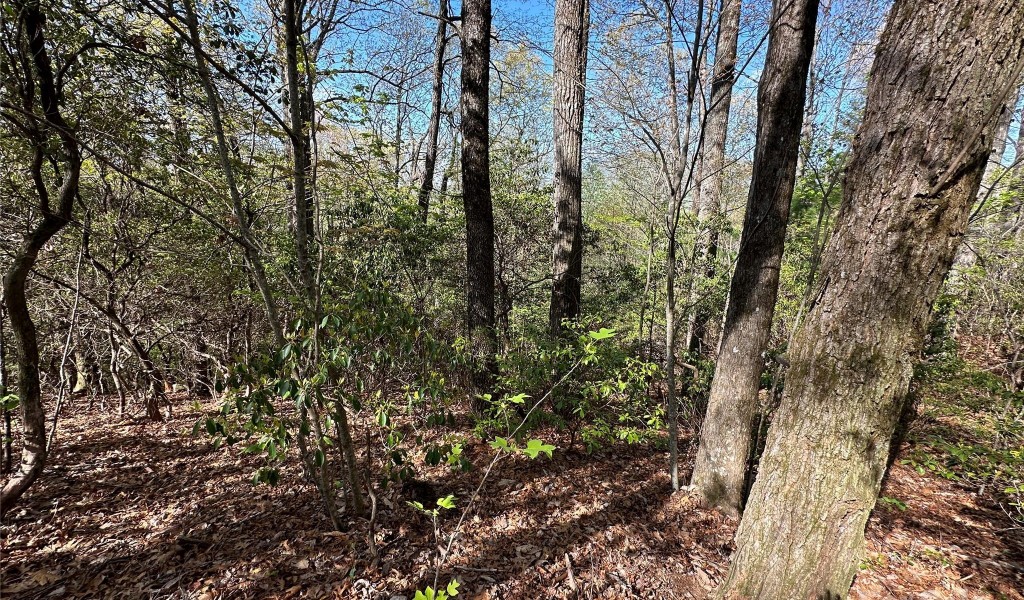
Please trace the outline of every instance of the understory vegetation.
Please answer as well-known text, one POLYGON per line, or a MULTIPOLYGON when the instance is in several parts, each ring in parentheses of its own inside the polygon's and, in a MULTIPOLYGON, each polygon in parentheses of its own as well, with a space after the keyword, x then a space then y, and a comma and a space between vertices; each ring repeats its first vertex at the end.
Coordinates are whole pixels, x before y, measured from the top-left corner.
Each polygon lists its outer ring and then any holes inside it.
POLYGON ((1011 0, 720 0, 500 2, 297 0, 240 3, 227 0, 2 0, 0 74, 0 406, 4 418, 0 455, 0 594, 6 597, 305 598, 831 598, 986 597, 1024 599, 1024 181, 1024 11, 1011 0))

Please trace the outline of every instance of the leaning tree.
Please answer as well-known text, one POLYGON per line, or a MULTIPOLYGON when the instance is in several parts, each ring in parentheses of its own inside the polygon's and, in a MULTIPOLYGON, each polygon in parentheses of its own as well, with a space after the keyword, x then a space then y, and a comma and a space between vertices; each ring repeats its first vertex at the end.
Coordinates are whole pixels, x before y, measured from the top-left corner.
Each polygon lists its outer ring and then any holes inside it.
POLYGON ((790 352, 791 364, 784 395, 769 433, 766 447, 737 537, 737 549, 729 575, 718 593, 725 598, 841 598, 847 596, 863 546, 865 525, 878 495, 893 435, 933 304, 962 239, 981 180, 1000 108, 1019 83, 1024 63, 1024 13, 1017 0, 898 0, 894 5, 879 44, 869 81, 864 118, 855 138, 834 233, 825 253, 813 303, 790 352))

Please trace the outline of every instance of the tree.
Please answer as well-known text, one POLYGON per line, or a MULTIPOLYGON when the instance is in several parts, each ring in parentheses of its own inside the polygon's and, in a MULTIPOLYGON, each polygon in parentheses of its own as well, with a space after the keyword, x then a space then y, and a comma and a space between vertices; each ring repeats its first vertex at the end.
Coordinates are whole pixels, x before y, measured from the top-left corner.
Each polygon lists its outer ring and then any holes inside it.
POLYGON ((559 335, 563 319, 576 319, 580 312, 580 282, 582 275, 582 144, 589 29, 589 0, 556 0, 555 11, 553 131, 554 131, 554 205, 555 209, 552 290, 549 314, 549 326, 552 336, 559 335))
POLYGON ((199 23, 192 0, 184 0, 185 19, 190 41, 195 55, 196 69, 206 95, 211 125, 215 134, 217 154, 228 190, 234 219, 237 224, 247 264, 262 298, 267 312, 267 316, 276 345, 284 346, 284 335, 275 298, 267 278, 264 263, 252 234, 250 218, 244 207, 231 158, 220 107, 220 97, 214 84, 211 72, 206 60, 199 31, 199 23))
POLYGON ((431 109, 426 142, 427 146, 424 159, 423 169, 418 198, 418 205, 420 209, 422 222, 426 222, 429 210, 430 197, 433 190, 435 170, 438 151, 438 141, 442 108, 442 97, 445 61, 445 55, 447 47, 448 0, 439 0, 438 23, 431 90, 431 109))
POLYGON ((824 257, 815 299, 795 340, 784 395, 769 432, 766 448, 737 537, 737 552, 719 595, 728 598, 843 598, 847 595, 862 550, 865 524, 876 501, 887 460, 890 443, 935 298, 954 259, 981 181, 999 111, 1024 68, 1024 12, 1014 0, 896 1, 878 47, 869 83, 864 119, 856 135, 835 231, 824 257))
POLYGON ((470 349, 474 359, 473 382, 478 393, 490 390, 496 368, 497 344, 495 326, 494 291, 494 230, 489 167, 489 83, 491 16, 491 0, 466 0, 461 7, 462 35, 461 39, 462 61, 461 83, 462 171, 463 202, 465 211, 467 251, 466 257, 467 325, 470 349))
POLYGON ((39 349, 35 327, 27 304, 26 287, 28 277, 42 248, 71 220, 75 200, 78 194, 82 163, 81 151, 73 129, 65 119, 60 105, 65 91, 58 86, 50 59, 44 27, 45 17, 37 1, 27 0, 12 3, 18 25, 15 32, 5 25, 4 40, 17 46, 16 53, 23 59, 18 63, 7 63, 15 80, 8 83, 10 94, 4 93, 3 115, 13 126, 27 135, 32 148, 31 172, 37 197, 34 211, 42 217, 26 234, 3 279, 3 297, 13 334, 18 376, 17 384, 24 438, 20 468, 0 491, 0 519, 40 475, 47 460, 45 420, 39 374, 39 349), (51 199, 51 191, 55 191, 57 196, 51 199), (48 170, 52 180, 47 183, 48 170), (21 105, 14 105, 15 98, 21 105))
MULTIPOLYGON (((700 184, 701 193, 698 214, 702 225, 699 236, 694 267, 698 271, 693 278, 703 277, 707 280, 712 280, 716 274, 719 237, 722 221, 722 200, 725 166, 725 154, 733 85, 736 78, 736 67, 741 8, 741 0, 721 0, 713 77, 706 119, 703 168, 707 176, 700 184)), ((705 341, 707 325, 711 317, 708 307, 696 296, 697 286, 691 283, 694 293, 691 298, 692 312, 688 336, 688 347, 691 352, 700 352, 705 341)))
POLYGON ((735 515, 741 511, 750 449, 751 430, 756 409, 764 353, 767 347, 777 294, 786 229, 794 184, 808 69, 813 45, 818 0, 775 0, 767 56, 758 92, 758 125, 753 170, 736 267, 731 282, 721 345, 691 484, 702 502, 735 515))
POLYGON ((694 111, 699 73, 700 57, 704 50, 701 35, 705 4, 703 0, 698 0, 692 42, 689 46, 690 61, 684 93, 684 109, 680 113, 673 32, 676 27, 673 2, 665 0, 665 45, 667 61, 670 114, 669 122, 672 163, 665 168, 670 197, 665 221, 667 238, 666 244, 665 358, 666 398, 669 439, 669 467, 672 490, 679 490, 678 437, 678 399, 676 393, 675 371, 677 364, 676 333, 677 325, 676 282, 678 230, 683 210, 683 202, 694 184, 694 161, 689 161, 694 111))
POLYGON ((308 44, 303 43, 304 21, 304 3, 300 0, 283 0, 283 22, 285 81, 287 90, 288 128, 287 134, 290 142, 292 169, 294 236, 297 264, 307 311, 316 318, 318 295, 316 288, 313 255, 315 230, 314 223, 313 168, 312 146, 313 114, 313 85, 315 58, 308 44))

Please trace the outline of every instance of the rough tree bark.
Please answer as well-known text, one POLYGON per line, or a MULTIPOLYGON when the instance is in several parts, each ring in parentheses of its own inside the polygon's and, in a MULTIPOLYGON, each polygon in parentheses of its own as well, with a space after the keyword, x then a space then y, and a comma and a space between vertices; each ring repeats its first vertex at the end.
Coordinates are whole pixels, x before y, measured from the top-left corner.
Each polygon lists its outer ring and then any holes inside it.
POLYGON ((737 537, 737 551, 720 595, 728 598, 846 598, 863 548, 864 527, 879 491, 889 447, 933 303, 963 237, 971 205, 978 190, 1000 108, 1024 67, 1024 14, 1017 0, 896 0, 882 34, 869 81, 864 119, 855 138, 835 230, 826 252, 814 302, 790 352, 791 365, 783 398, 770 430, 765 451, 737 537))
POLYGON ((445 57, 447 46, 448 0, 439 0, 438 23, 433 70, 431 109, 426 142, 427 146, 425 154, 422 177, 418 197, 418 205, 420 210, 422 222, 426 222, 429 211, 430 199, 434 186, 434 181, 438 149, 438 141, 442 108, 442 99, 445 57))
MULTIPOLYGON (((0 473, 9 473, 12 468, 12 425, 11 410, 5 405, 3 409, 3 440, 0 446, 0 453, 3 457, 0 461, 0 473)), ((4 305, 0 302, 0 403, 8 393, 8 376, 6 342, 4 330, 7 317, 4 305)))
POLYGON ((495 327, 494 288, 494 230, 489 165, 489 74, 491 19, 491 0, 464 0, 461 13, 462 33, 461 39, 462 61, 461 81, 462 173, 463 199, 467 232, 467 327, 471 352, 473 356, 473 384, 478 392, 489 392, 497 369, 496 358, 497 343, 495 327))
MULTIPOLYGON (((697 211, 701 222, 694 272, 709 282, 716 276, 719 235, 722 225, 721 199, 723 191, 726 143, 733 85, 735 81, 738 38, 741 10, 741 0, 721 0, 713 77, 706 121, 703 166, 706 177, 701 184, 700 204, 697 211)), ((691 299, 692 312, 688 335, 688 349, 695 353, 702 352, 707 336, 707 326, 711 316, 710 307, 695 294, 691 299)))
POLYGON ((582 145, 589 29, 589 0, 557 0, 555 6, 553 127, 554 137, 554 234, 552 292, 549 313, 549 327, 552 337, 560 333, 563 319, 576 319, 580 313, 582 262, 582 145))
POLYGON ((757 406, 759 384, 776 301, 786 228, 793 189, 806 90, 806 81, 814 38, 818 0, 775 0, 767 57, 758 92, 758 119, 752 178, 736 266, 731 283, 718 360, 691 484, 701 501, 735 515, 742 511, 743 493, 751 444, 751 430, 757 406))
POLYGON ((21 24, 19 47, 24 67, 23 78, 20 85, 22 109, 32 125, 35 156, 32 165, 33 178, 38 198, 38 211, 42 218, 30 231, 15 254, 3 281, 3 301, 7 309, 14 338, 14 350, 18 373, 18 391, 24 439, 21 465, 0 492, 0 520, 42 472, 47 459, 44 410, 42 404, 39 374, 39 353, 36 330, 27 306, 26 291, 27 279, 43 246, 72 219, 73 203, 78 193, 82 159, 74 133, 62 115, 59 104, 61 92, 57 87, 44 32, 45 18, 36 0, 13 2, 13 7, 21 24), (60 186, 57 191, 56 206, 51 206, 50 192, 43 174, 47 141, 52 136, 59 142, 48 158, 60 165, 60 186))

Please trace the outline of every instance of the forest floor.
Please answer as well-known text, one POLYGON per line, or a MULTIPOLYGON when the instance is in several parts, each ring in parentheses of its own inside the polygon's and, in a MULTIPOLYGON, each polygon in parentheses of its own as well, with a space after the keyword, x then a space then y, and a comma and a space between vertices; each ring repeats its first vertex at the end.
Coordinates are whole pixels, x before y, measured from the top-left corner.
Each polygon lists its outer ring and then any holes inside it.
MULTIPOLYGON (((331 531, 315 492, 294 469, 284 471, 277 487, 250 483, 259 459, 229 447, 216 449, 207 435, 191 436, 193 425, 215 406, 179 410, 173 419, 160 424, 114 418, 79 401, 61 421, 55 452, 45 473, 2 527, 2 598, 412 598, 414 591, 434 582, 435 544, 430 520, 410 507, 398 489, 381 494, 377 533, 378 561, 369 560, 365 521, 354 521, 348 534, 331 531)), ((464 527, 464 534, 438 581, 459 580, 459 598, 703 598, 725 577, 736 523, 696 505, 685 493, 669 494, 665 452, 650 446, 620 446, 588 454, 556 451, 553 459, 508 458, 497 464, 464 527)), ((915 459, 910 465, 897 463, 868 528, 868 547, 851 598, 1024 598, 1024 531, 992 493, 942 478, 915 459)), ((479 482, 483 468, 460 474, 441 467, 419 467, 419 477, 464 502, 479 482)), ((476 441, 464 451, 476 466, 486 464, 493 450, 476 441)), ((456 516, 440 520, 442 534, 454 529, 456 516)), ((536 436, 555 444, 566 439, 548 431, 536 436)))

